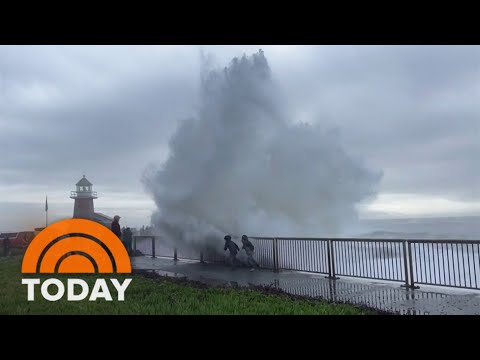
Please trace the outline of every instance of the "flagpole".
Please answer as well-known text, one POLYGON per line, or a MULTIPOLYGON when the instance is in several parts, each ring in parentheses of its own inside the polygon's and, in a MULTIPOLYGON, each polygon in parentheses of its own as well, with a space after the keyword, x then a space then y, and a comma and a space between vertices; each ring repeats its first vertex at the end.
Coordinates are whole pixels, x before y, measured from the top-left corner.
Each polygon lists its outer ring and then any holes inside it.
POLYGON ((48 197, 46 196, 45 210, 46 214, 45 217, 46 215, 45 221, 46 221, 45 225, 46 223, 45 227, 49 226, 48 225, 48 197))

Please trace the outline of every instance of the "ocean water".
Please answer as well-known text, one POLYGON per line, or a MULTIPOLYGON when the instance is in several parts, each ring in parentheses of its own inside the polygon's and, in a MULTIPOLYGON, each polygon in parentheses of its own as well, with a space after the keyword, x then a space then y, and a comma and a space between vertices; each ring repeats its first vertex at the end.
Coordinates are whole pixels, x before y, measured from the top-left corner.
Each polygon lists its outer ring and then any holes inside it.
POLYGON ((362 230, 356 233, 355 236, 360 237, 383 238, 390 239, 394 238, 407 239, 433 239, 480 240, 480 216, 472 216, 470 217, 452 217, 430 218, 391 219, 362 220, 361 223, 362 230))

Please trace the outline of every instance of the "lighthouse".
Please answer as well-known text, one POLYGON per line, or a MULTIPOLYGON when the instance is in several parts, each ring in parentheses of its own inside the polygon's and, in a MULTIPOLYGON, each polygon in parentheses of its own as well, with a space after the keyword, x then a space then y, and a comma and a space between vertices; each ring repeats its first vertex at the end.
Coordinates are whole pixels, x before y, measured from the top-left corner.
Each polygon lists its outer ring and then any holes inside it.
POLYGON ((71 191, 70 198, 74 199, 75 201, 74 205, 73 218, 78 218, 91 220, 99 223, 109 228, 113 220, 113 218, 104 214, 100 213, 94 211, 94 205, 93 200, 97 198, 97 192, 92 191, 92 183, 86 179, 85 175, 83 175, 83 178, 78 181, 76 185, 76 191, 71 191))
POLYGON ((94 220, 95 216, 93 199, 97 199, 97 193, 92 190, 92 183, 86 179, 85 175, 83 175, 83 178, 79 180, 76 184, 76 191, 71 191, 70 199, 71 198, 75 200, 74 207, 73 218, 79 218, 91 220, 94 220))

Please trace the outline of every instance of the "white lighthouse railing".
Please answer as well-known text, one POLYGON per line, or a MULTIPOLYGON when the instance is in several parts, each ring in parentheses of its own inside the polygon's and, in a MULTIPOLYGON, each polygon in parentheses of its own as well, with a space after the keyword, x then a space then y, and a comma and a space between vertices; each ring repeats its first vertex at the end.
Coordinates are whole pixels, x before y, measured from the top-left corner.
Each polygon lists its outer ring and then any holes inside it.
POLYGON ((95 191, 82 191, 84 192, 71 191, 70 198, 76 198, 89 197, 97 198, 97 192, 95 191))

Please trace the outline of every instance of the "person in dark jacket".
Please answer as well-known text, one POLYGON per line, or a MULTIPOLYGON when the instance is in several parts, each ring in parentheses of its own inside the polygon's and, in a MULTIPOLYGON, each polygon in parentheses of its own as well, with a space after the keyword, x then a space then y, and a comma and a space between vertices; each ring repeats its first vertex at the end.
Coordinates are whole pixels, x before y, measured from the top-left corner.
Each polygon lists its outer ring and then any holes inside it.
POLYGON ((240 249, 237 244, 232 241, 230 235, 226 235, 224 238, 225 242, 224 251, 229 250, 230 254, 229 260, 231 265, 232 269, 234 268, 237 260, 236 261, 236 256, 240 249))
POLYGON ((121 238, 121 231, 119 221, 121 216, 115 215, 111 225, 111 230, 120 240, 121 238))
POLYGON ((251 269, 250 271, 254 271, 255 267, 259 268, 259 264, 253 259, 254 250, 254 246, 250 241, 247 236, 248 235, 243 235, 242 238, 242 245, 243 243, 242 249, 244 249, 247 255, 247 265, 252 268, 251 269))
POLYGON ((128 253, 130 256, 132 253, 132 242, 133 234, 130 228, 128 226, 123 232, 123 242, 128 253))
POLYGON ((3 240, 3 253, 4 257, 8 257, 10 254, 10 240, 8 236, 6 236, 3 240))

